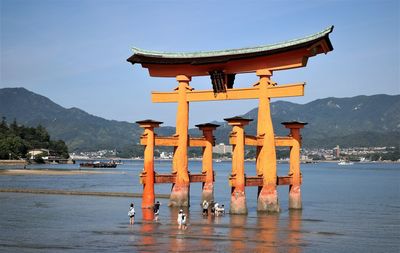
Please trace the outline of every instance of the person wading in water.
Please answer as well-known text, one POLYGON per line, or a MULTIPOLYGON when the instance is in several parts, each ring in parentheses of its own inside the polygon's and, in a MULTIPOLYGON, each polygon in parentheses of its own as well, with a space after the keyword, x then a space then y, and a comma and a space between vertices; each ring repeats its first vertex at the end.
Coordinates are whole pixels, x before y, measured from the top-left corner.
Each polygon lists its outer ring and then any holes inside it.
POLYGON ((183 211, 182 209, 181 209, 178 214, 177 223, 178 221, 178 229, 181 229, 186 230, 187 227, 186 222, 186 215, 183 211))
POLYGON ((134 205, 135 204, 131 203, 128 213, 128 215, 130 218, 130 224, 133 225, 134 223, 135 212, 134 205))
POLYGON ((158 200, 154 205, 153 211, 154 213, 154 220, 157 221, 159 216, 159 209, 161 204, 158 200))

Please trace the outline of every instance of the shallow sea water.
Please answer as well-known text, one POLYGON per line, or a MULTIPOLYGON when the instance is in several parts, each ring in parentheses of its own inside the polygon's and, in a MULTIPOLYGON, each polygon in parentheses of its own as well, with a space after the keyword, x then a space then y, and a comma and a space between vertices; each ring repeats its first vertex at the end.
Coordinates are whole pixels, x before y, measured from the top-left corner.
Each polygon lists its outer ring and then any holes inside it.
MULTIPOLYGON (((303 211, 288 211, 288 186, 278 187, 280 205, 282 210, 279 214, 269 215, 256 213, 257 188, 245 188, 249 212, 248 216, 230 215, 204 218, 201 213, 200 203, 201 183, 191 185, 191 208, 185 210, 188 214, 188 230, 178 230, 176 221, 178 209, 167 207, 168 199, 157 199, 162 203, 159 221, 153 221, 151 212, 144 212, 140 207, 140 199, 117 197, 55 195, 15 193, 0 193, 0 252, 204 252, 208 251, 219 252, 400 252, 400 164, 355 164, 351 166, 340 166, 332 163, 302 164, 303 183, 302 188, 303 211), (135 202, 136 210, 135 224, 129 226, 128 209, 130 202, 135 202)), ((115 170, 117 174, 66 175, 36 175, 0 176, 0 188, 27 188, 107 192, 141 192, 142 187, 139 183, 138 175, 143 166, 141 161, 125 161, 125 165, 119 165, 115 170)), ((230 169, 230 162, 214 163, 216 173, 215 198, 229 210, 229 192, 228 177, 230 169)), ((157 172, 168 172, 170 168, 170 161, 157 161, 155 167, 157 172)), ((75 165, 49 165, 45 168, 74 170, 79 168, 75 165)), ((201 162, 191 161, 188 166, 193 173, 201 171, 201 162)), ((156 185, 156 193, 169 193, 171 185, 156 185)), ((288 164, 278 164, 278 175, 287 175, 288 164)), ((254 163, 246 162, 247 175, 255 174, 254 163)), ((31 166, 27 169, 39 169, 39 167, 31 166)))

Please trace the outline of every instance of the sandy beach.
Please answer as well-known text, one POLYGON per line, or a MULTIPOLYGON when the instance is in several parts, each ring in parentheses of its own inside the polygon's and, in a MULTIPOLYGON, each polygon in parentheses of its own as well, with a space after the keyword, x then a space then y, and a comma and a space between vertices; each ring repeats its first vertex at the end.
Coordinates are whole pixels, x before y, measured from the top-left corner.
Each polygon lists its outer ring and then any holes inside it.
POLYGON ((79 170, 40 170, 20 169, 11 170, 0 170, 0 176, 3 175, 8 175, 6 176, 15 175, 74 175, 93 174, 124 174, 124 172, 104 171, 99 171, 79 170))

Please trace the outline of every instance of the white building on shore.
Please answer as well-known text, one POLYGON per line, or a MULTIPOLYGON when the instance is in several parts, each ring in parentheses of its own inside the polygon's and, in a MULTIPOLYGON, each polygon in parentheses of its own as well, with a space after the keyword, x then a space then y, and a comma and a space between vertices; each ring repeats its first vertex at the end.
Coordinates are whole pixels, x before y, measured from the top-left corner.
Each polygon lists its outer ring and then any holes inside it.
POLYGON ((232 145, 225 145, 224 143, 220 143, 220 144, 214 146, 213 149, 213 153, 221 154, 232 153, 232 145))

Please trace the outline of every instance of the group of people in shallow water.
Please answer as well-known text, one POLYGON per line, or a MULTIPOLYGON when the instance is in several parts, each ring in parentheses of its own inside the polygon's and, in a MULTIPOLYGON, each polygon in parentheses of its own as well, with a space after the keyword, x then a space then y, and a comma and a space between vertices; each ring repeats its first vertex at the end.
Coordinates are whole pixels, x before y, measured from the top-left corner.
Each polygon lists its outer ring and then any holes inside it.
MULTIPOLYGON (((203 216, 208 216, 209 212, 209 208, 211 214, 216 216, 223 215, 225 214, 225 210, 224 205, 220 205, 219 203, 212 201, 209 204, 208 201, 204 200, 202 204, 203 214, 203 216)), ((183 229, 184 231, 187 227, 187 216, 182 209, 180 209, 177 217, 178 229, 183 229)), ((134 224, 135 212, 134 203, 131 203, 129 208, 128 215, 130 218, 130 224, 132 225, 134 224)), ((154 205, 153 210, 154 216, 154 220, 157 221, 159 216, 160 208, 161 203, 158 200, 154 205)))
POLYGON ((223 204, 221 205, 217 202, 211 201, 209 204, 208 201, 204 200, 202 204, 203 212, 203 216, 208 216, 209 210, 210 208, 211 215, 219 216, 220 215, 224 215, 225 213, 225 208, 223 204))

